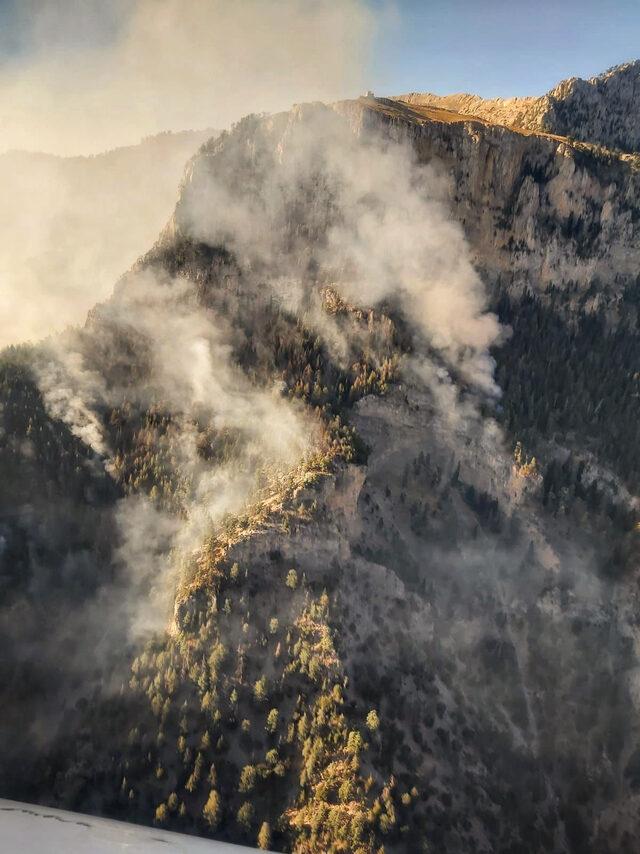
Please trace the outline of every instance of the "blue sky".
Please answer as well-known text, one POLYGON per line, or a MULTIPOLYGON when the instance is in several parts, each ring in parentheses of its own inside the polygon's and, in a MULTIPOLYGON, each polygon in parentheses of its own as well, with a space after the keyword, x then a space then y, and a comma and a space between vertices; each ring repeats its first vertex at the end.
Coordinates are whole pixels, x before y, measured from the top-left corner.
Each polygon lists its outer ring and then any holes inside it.
POLYGON ((293 102, 353 97, 369 88, 380 95, 419 91, 446 93, 465 91, 488 97, 542 94, 569 76, 589 77, 627 60, 640 58, 640 0, 365 0, 0 0, 0 148, 40 149, 61 154, 88 153, 135 142, 147 135, 168 129, 227 127, 247 113, 287 110, 293 102))
MULTIPOLYGON (((640 58, 640 0, 504 0, 397 0, 395 21, 381 28, 378 38, 371 88, 382 93, 431 90, 440 93, 467 91, 487 96, 541 94, 569 76, 589 77, 626 60, 640 58)), ((381 8, 383 0, 367 0, 375 8, 381 8)))
MULTIPOLYGON (((436 0, 361 0, 379 14, 379 27, 371 68, 371 89, 388 94, 420 89, 441 92, 470 91, 486 96, 540 94, 570 75, 588 77, 616 64, 640 56, 640 0, 436 0)), ((134 4, 119 0, 0 0, 0 63, 24 58, 29 55, 33 40, 45 32, 50 50, 83 42, 97 47, 115 37, 134 4), (33 20, 39 20, 40 32, 33 33, 33 20)), ((244 0, 227 0, 241 5, 244 0)), ((188 4, 205 0, 184 0, 188 4)))

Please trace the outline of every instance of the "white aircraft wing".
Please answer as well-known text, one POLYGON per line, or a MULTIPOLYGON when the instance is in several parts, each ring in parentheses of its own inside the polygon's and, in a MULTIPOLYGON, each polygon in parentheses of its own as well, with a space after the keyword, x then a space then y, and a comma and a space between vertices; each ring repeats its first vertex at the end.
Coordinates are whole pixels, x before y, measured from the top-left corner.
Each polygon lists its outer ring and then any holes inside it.
POLYGON ((166 854, 239 854, 256 851, 249 848, 127 823, 23 803, 0 799, 0 854, 86 854, 166 854))

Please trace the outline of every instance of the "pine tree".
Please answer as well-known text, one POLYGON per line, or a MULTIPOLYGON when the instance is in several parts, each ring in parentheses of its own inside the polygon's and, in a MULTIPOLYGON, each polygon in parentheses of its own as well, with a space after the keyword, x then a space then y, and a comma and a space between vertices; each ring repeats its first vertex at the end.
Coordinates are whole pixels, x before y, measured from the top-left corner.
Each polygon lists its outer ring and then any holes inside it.
POLYGON ((271 843, 271 831, 269 823, 265 821, 262 823, 257 839, 257 845, 259 849, 263 850, 267 850, 271 843))
POLYGON ((215 789, 211 789, 209 796, 203 808, 203 816, 209 827, 213 830, 218 826, 221 814, 221 807, 219 794, 215 789))

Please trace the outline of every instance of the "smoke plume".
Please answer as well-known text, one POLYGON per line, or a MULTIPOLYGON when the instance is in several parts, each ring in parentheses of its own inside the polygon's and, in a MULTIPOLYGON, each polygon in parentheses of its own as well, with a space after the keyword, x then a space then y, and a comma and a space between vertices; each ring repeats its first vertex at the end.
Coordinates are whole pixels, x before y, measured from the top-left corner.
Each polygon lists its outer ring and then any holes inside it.
POLYGON ((251 111, 284 109, 293 101, 314 98, 330 99, 356 93, 363 87, 374 30, 373 14, 362 0, 306 2, 302 0, 263 0, 183 2, 176 0, 82 0, 27 0, 0 11, 16 40, 9 51, 0 39, 0 113, 3 129, 0 170, 3 191, 0 206, 0 313, 11 320, 0 331, 0 346, 37 339, 82 321, 91 306, 107 297, 116 278, 150 246, 171 213, 184 164, 206 138, 251 111), (142 137, 193 128, 198 132, 159 136, 135 147, 142 137), (103 152, 116 146, 132 146, 95 157, 69 157, 103 152), (25 153, 36 151, 65 156, 57 157, 25 153))
POLYGON ((355 132, 345 117, 322 105, 307 105, 268 120, 246 120, 228 141, 223 138, 193 163, 176 215, 178 226, 188 235, 215 245, 229 246, 246 268, 259 272, 269 269, 276 292, 282 283, 306 277, 335 284, 348 300, 362 306, 376 305, 386 300, 398 304, 422 337, 423 344, 434 349, 469 382, 488 394, 497 395, 489 349, 503 334, 496 317, 487 311, 483 284, 473 267, 461 227, 453 221, 447 206, 447 184, 434 167, 418 165, 408 141, 394 140, 380 130, 355 132), (251 134, 251 149, 246 143, 245 134, 251 134))
POLYGON ((161 131, 226 126, 249 112, 282 110, 295 100, 331 99, 357 94, 364 84, 374 27, 374 16, 362 0, 321 0, 311 3, 300 0, 244 0, 241 4, 217 0, 184 3, 179 0, 137 0, 133 2, 86 0, 82 3, 59 0, 32 0, 21 5, 22 49, 9 55, 0 70, 0 115, 11 115, 11 122, 4 122, 3 146, 61 154, 96 153, 161 131))

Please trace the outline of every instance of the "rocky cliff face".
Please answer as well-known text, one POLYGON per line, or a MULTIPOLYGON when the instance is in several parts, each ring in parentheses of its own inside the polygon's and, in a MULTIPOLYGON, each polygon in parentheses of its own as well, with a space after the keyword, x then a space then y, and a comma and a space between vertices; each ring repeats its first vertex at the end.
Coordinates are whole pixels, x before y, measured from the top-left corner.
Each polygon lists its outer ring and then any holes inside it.
POLYGON ((640 174, 634 158, 614 155, 538 132, 523 132, 491 123, 414 105, 380 100, 346 108, 358 123, 386 125, 398 135, 410 138, 421 161, 440 164, 450 183, 450 195, 456 218, 463 224, 478 266, 491 281, 499 278, 505 287, 543 292, 552 285, 564 291, 568 300, 577 305, 601 304, 621 314, 628 309, 620 302, 626 288, 634 288, 640 267, 638 194, 640 174))
POLYGON ((638 152, 640 148, 640 125, 638 119, 638 106, 640 102, 640 62, 636 61, 619 66, 586 81, 579 78, 572 78, 561 83, 547 94, 548 106, 541 120, 541 129, 626 152, 638 152))
POLYGON ((573 78, 563 81, 543 96, 505 99, 483 99, 478 96, 466 94, 440 96, 429 93, 415 93, 399 96, 398 100, 414 105, 438 107, 522 130, 541 131, 572 138, 629 153, 637 152, 640 148, 640 124, 638 120, 638 105, 640 101, 640 62, 636 61, 621 65, 588 80, 573 78))

